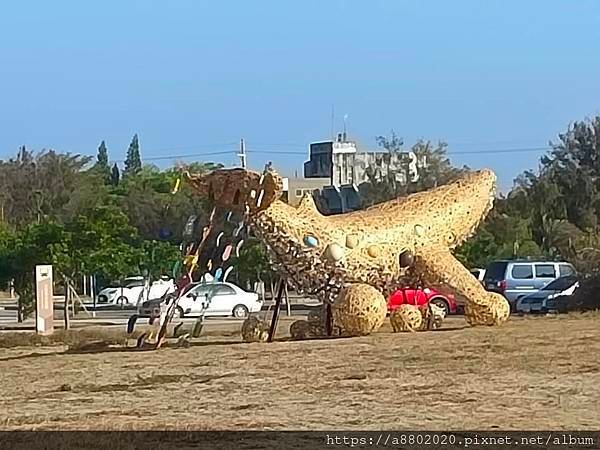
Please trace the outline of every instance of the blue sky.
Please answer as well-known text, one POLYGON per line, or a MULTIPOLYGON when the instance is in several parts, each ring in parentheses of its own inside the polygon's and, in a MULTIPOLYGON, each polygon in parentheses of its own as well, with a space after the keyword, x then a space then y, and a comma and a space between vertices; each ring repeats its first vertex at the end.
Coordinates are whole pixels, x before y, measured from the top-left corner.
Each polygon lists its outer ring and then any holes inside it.
MULTIPOLYGON (((600 3, 593 0, 463 1, 338 0, 266 1, 101 1, 26 1, 4 2, 0 9, 0 158, 13 156, 20 145, 94 155, 101 139, 105 139, 112 159, 122 160, 132 134, 139 133, 143 158, 229 152, 193 158, 235 163, 235 148, 240 137, 246 138, 250 165, 260 168, 269 159, 287 175, 301 169, 309 142, 330 137, 331 105, 335 105, 336 129, 342 128, 342 116, 347 113, 350 135, 367 147, 375 147, 375 136, 394 130, 410 144, 419 138, 448 141, 454 164, 493 168, 498 173, 503 191, 511 186, 513 178, 524 169, 535 168, 543 150, 489 154, 467 152, 544 147, 573 121, 600 113, 600 3)), ((173 162, 168 159, 156 161, 163 165, 173 162)))

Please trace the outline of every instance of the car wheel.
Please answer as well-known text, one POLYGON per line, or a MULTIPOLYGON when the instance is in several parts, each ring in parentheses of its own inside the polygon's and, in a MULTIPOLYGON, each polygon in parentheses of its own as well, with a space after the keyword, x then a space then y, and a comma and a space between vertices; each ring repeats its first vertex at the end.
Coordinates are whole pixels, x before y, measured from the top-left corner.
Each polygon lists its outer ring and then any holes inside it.
POLYGON ((239 304, 234 307, 232 312, 233 316, 233 317, 240 318, 245 318, 248 316, 249 312, 248 308, 246 306, 239 304))
POLYGON ((446 318, 450 313, 450 309, 447 301, 441 298, 437 297, 430 300, 430 303, 444 309, 445 314, 446 318))
MULTIPOLYGON (((517 306, 518 302, 525 296, 520 296, 513 302, 509 302, 510 307, 510 311, 511 313, 515 313, 520 312, 518 311, 517 310, 517 306)), ((531 310, 528 312, 531 313, 531 310)), ((521 311, 522 312, 524 313, 524 311, 521 311)))
POLYGON ((184 313, 183 309, 179 306, 177 306, 174 312, 173 317, 173 318, 180 319, 184 318, 184 313))
POLYGON ((116 303, 119 306, 123 307, 124 305, 129 303, 127 297, 123 296, 121 296, 117 298, 116 303))

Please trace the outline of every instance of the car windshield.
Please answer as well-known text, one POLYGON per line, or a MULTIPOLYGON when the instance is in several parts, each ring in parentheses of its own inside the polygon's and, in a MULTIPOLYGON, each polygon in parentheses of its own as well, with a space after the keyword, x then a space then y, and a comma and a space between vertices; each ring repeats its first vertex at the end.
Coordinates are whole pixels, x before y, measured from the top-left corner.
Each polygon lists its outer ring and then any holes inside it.
POLYGON ((571 276, 563 277, 554 280, 545 286, 540 290, 549 291, 560 291, 565 290, 569 288, 578 281, 576 278, 571 276))

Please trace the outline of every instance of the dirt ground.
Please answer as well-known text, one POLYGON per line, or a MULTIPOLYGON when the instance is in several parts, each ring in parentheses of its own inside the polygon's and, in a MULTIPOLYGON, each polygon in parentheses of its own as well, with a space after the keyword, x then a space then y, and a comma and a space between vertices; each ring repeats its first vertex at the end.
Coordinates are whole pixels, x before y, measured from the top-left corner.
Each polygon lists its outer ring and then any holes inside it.
MULTIPOLYGON (((240 323, 210 330, 188 348, 164 348, 158 351, 112 348, 90 353, 68 352, 61 346, 0 348, 0 430, 29 429, 154 429, 298 429, 311 430, 426 429, 430 430, 507 429, 600 429, 600 314, 574 316, 517 318, 500 328, 468 328, 461 318, 447 318, 442 330, 432 332, 391 334, 389 324, 370 337, 293 342, 281 341, 270 344, 242 344, 239 337, 240 323)), ((280 325, 280 337, 285 337, 290 321, 284 319, 280 325)))

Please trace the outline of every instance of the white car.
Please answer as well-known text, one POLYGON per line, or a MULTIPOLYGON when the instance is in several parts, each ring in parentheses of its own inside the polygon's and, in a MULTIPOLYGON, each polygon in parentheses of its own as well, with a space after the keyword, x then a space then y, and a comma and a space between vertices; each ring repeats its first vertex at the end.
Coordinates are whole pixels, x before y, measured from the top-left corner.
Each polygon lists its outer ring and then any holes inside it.
POLYGON ((484 276, 485 278, 486 269, 476 268, 474 268, 470 270, 470 272, 479 282, 483 282, 484 276))
MULTIPOLYGON (((191 317, 203 315, 207 316, 232 316, 238 318, 245 318, 251 313, 259 312, 263 305, 262 301, 256 293, 247 292, 232 283, 224 282, 213 282, 211 283, 196 283, 187 289, 179 300, 175 317, 191 317)), ((160 305, 160 300, 150 300, 143 303, 137 312, 143 317, 152 315, 160 305)))
POLYGON ((145 281, 142 277, 133 277, 125 279, 123 286, 108 287, 102 290, 97 297, 97 305, 117 305, 121 306, 128 305, 138 305, 142 302, 151 299, 162 298, 166 293, 171 293, 175 291, 175 286, 173 280, 166 280, 162 279, 153 283, 148 290, 145 281))

